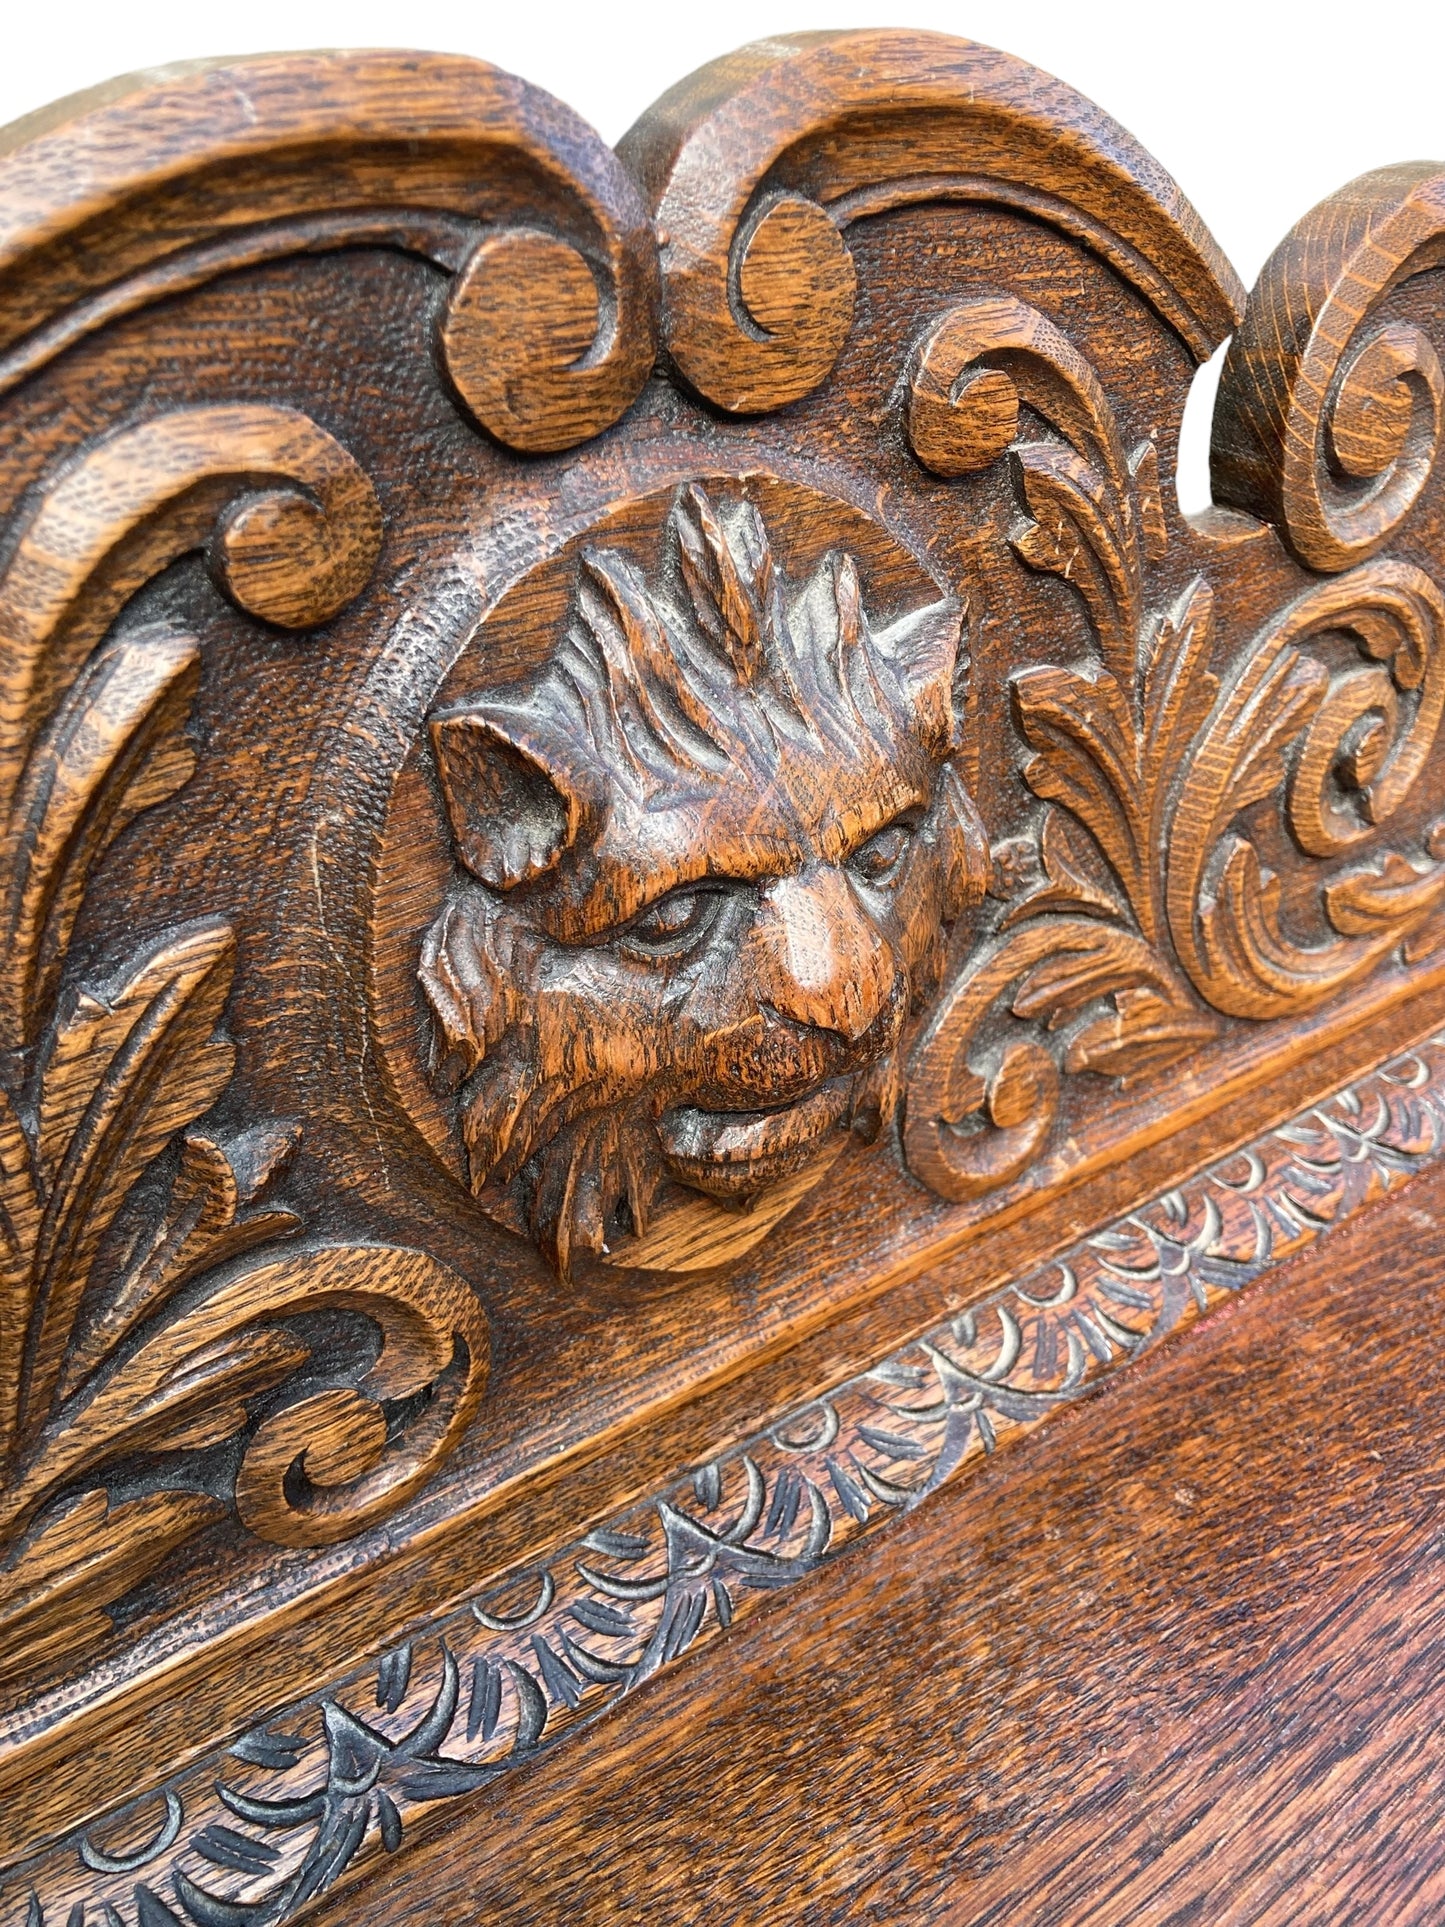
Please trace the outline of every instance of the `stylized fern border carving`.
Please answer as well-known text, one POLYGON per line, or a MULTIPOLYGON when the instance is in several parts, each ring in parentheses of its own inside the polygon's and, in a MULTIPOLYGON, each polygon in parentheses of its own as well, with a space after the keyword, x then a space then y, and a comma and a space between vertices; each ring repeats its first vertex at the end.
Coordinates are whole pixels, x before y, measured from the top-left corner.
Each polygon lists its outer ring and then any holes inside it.
POLYGON ((67 947, 93 875, 128 823, 184 786, 196 759, 186 728, 201 666, 197 640, 167 627, 111 627, 137 587, 219 527, 213 551, 220 580, 245 610, 288 627, 310 626, 344 606, 364 584, 376 556, 380 520, 371 484, 333 438, 291 410, 220 407, 181 411, 102 441, 39 497, 0 583, 0 1234, 0 1671, 9 1672, 105 1637, 108 1606, 228 1503, 192 1481, 106 1486, 108 1468, 198 1451, 247 1432, 233 1503, 247 1525, 273 1540, 313 1543, 354 1531, 416 1486, 475 1408, 486 1367, 486 1327, 470 1292, 422 1254, 343 1246, 240 1262, 299 1231, 297 1216, 264 1200, 300 1136, 284 1119, 221 1136, 201 1122, 233 1075, 235 1051, 221 1028, 236 956, 233 930, 218 920, 182 926, 126 957, 104 981, 66 982, 67 947), (383 1328, 383 1352, 363 1385, 333 1387, 255 1415, 247 1402, 282 1385, 312 1354, 284 1317, 331 1303, 367 1313, 383 1328), (401 1440, 388 1440, 386 1404, 435 1386, 440 1395, 401 1440), (287 1476, 312 1446, 304 1497, 287 1476))
POLYGON ((1279 1262, 1324 1237, 1445 1153, 1445 1036, 1438 1036, 1034 1271, 635 1507, 599 1523, 553 1559, 514 1578, 193 1767, 176 1780, 14 1874, 0 1905, 3 1927, 58 1927, 78 1904, 84 1917, 133 1927, 274 1927, 426 1826, 454 1799, 481 1788, 550 1747, 857 1541, 886 1527, 1010 1438, 1077 1400, 1279 1262), (150 1841, 127 1854, 107 1851, 108 1838, 150 1841))
POLYGON ((1047 809, 1039 845, 1040 885, 1014 904, 947 991, 914 1053, 904 1141, 910 1167, 944 1197, 966 1200, 1018 1178, 1047 1145, 1058 1113, 1061 1075, 1084 1072, 1130 1077, 1164 1068, 1222 1029, 1218 1014, 1260 1020, 1302 1010, 1333 993, 1431 923, 1445 896, 1445 820, 1430 828, 1419 847, 1384 848, 1322 887, 1328 942, 1303 944, 1285 929, 1278 886, 1241 819, 1252 806, 1274 796, 1305 860, 1337 857, 1396 814, 1424 768, 1445 711, 1445 596, 1418 566, 1378 557, 1306 591, 1236 655, 1222 688, 1211 663, 1214 617, 1211 587, 1198 575, 1162 614, 1148 612, 1147 572, 1168 547, 1152 443, 1125 450, 1114 411, 1091 365, 1045 316, 1008 295, 965 302, 936 325, 919 347, 909 379, 908 430, 918 459, 943 476, 982 470, 1007 452, 1023 517, 1010 540, 1023 563, 1068 582, 1086 608, 1098 659, 1022 670, 1011 685, 1018 727, 1033 752, 1022 773, 1047 809), (1342 633, 1358 642, 1362 665, 1332 676, 1309 645, 1342 633), (989 1050, 981 1034, 1003 1010, 1025 1027, 989 1050), (1058 438, 1019 438, 1019 403, 1026 403, 1058 438))

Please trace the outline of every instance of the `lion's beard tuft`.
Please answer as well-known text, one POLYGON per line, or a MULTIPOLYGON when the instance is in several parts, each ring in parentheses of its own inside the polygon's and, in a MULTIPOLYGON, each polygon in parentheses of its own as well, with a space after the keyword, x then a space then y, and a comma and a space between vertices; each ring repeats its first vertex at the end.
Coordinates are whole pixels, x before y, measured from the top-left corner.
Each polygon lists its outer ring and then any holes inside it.
MULTIPOLYGON (((533 981, 542 939, 504 899, 473 888, 449 905, 426 938, 419 976, 436 1020, 435 1075, 458 1099, 470 1188, 492 1217, 533 1241, 564 1280, 580 1255, 601 1257, 620 1237, 644 1235, 671 1180, 657 1132, 657 1097, 604 1057, 590 1066, 593 1074, 571 1082, 547 1048, 535 1001, 523 986, 533 981)), ((872 1143, 896 1116, 901 1094, 900 1052, 895 1044, 854 1076, 845 1121, 860 1138, 872 1143)))

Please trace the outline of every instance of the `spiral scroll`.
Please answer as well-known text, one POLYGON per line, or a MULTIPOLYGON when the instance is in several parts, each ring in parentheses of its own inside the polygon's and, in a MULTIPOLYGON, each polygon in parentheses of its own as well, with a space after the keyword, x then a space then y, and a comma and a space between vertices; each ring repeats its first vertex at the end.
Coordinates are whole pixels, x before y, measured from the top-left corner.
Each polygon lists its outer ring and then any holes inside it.
POLYGON ((1014 207, 1067 233, 1105 258, 1203 359, 1234 324, 1242 293, 1224 259, 1173 182, 1109 119, 1080 96, 1005 54, 941 35, 888 31, 806 35, 766 40, 703 69, 664 96, 618 145, 654 209, 664 270, 666 343, 677 369, 705 398, 738 413, 779 408, 809 393, 827 377, 850 332, 856 275, 843 233, 851 219, 905 205, 951 200, 1014 207))
POLYGON ((288 1378, 309 1355, 283 1322, 289 1317, 329 1310, 363 1315, 383 1334, 381 1354, 363 1382, 314 1389, 280 1404, 266 1416, 246 1443, 236 1488, 236 1507, 244 1523, 269 1541, 294 1545, 321 1544, 350 1536, 402 1502, 446 1456, 477 1409, 486 1381, 489 1348, 485 1317, 473 1292, 448 1269, 422 1253, 389 1247, 343 1246, 292 1252, 221 1279, 181 1312, 159 1324, 138 1352, 100 1372, 66 1408, 64 1425, 21 1460, 0 1499, 0 1534, 11 1534, 68 1480, 124 1453, 158 1447, 203 1425, 214 1438, 246 1424, 244 1401, 288 1378), (423 1410, 395 1428, 387 1414, 427 1393, 423 1410))
POLYGON ((208 63, 117 82, 0 159, 0 392, 111 319, 250 263, 351 245, 405 249, 456 275, 441 326, 440 356, 460 402, 482 427, 508 446, 534 453, 567 447, 609 427, 635 398, 655 359, 658 274, 652 230, 635 188, 609 147, 577 115, 540 89, 480 62, 449 56, 370 53, 277 55, 208 63))
POLYGON ((1445 262, 1445 172, 1432 164, 1410 164, 1369 173, 1307 215, 1270 259, 1248 302, 1245 320, 1226 357, 1215 415, 1211 473, 1216 500, 1278 524, 1295 554, 1310 568, 1334 573, 1364 562, 1388 540, 1414 506, 1431 472, 1439 444, 1445 380, 1436 348, 1419 327, 1381 313, 1388 297, 1406 281, 1445 262))
POLYGON ((1191 757, 1175 811, 1170 842, 1168 908, 1174 944, 1194 984, 1215 1008, 1251 1019, 1282 1015, 1319 1001, 1370 967, 1445 898, 1445 871, 1431 852, 1387 851, 1375 866, 1337 876, 1324 890, 1325 915, 1337 934, 1324 944, 1302 945, 1286 935, 1279 918, 1279 882, 1265 873, 1254 843, 1235 825, 1248 806, 1284 788, 1288 821, 1307 853, 1328 857, 1361 840, 1405 803, 1435 746, 1445 704, 1445 598, 1432 580, 1412 564, 1381 558, 1317 586, 1289 607, 1257 638, 1220 698, 1191 757), (1382 668, 1362 667, 1334 678, 1307 651, 1313 639, 1348 634, 1382 668))
POLYGON ((380 552, 381 516, 372 484, 345 449, 304 414, 269 405, 183 408, 115 433, 92 447, 45 491, 19 532, 0 587, 0 806, 9 802, 36 719, 136 589, 181 555, 207 546, 218 581, 246 612, 288 628, 306 628, 333 616, 362 590, 380 552))

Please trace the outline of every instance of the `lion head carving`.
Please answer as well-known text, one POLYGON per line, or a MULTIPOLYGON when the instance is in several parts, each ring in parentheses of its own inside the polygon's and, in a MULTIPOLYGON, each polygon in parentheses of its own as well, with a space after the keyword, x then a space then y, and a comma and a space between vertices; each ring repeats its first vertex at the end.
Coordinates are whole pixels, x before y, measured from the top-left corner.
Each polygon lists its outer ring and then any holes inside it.
POLYGON ((948 927, 982 893, 988 853, 975 808, 951 759, 961 608, 944 597, 878 631, 869 624, 854 561, 835 551, 798 587, 781 578, 758 510, 745 499, 717 503, 694 485, 673 504, 661 580, 647 580, 619 550, 584 550, 570 620, 550 664, 529 683, 434 714, 430 735, 458 857, 468 873, 428 933, 419 975, 437 1024, 436 1073, 458 1096, 472 1189, 495 1218, 531 1236, 558 1270, 645 1226, 670 1185, 741 1203, 797 1171, 840 1126, 872 1138, 898 1106, 900 1037, 909 1014, 937 984, 948 927))

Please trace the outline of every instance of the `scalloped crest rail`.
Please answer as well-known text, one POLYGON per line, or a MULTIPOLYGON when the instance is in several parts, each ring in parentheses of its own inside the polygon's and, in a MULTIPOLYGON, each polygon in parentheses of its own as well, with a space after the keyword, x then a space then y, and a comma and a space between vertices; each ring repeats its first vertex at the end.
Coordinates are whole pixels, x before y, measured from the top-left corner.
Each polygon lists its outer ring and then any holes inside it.
POLYGON ((389 1852, 834 1554, 1440 1155, 1439 1043, 1400 1056, 1445 1015, 1445 506, 1435 469, 1444 394, 1445 169, 1410 164, 1365 176, 1305 217, 1245 295, 1169 177, 1092 104, 1005 54, 936 36, 887 31, 762 41, 681 82, 611 151, 559 102, 476 61, 391 53, 273 57, 162 69, 79 96, 0 135, 0 1852, 3 1927, 271 1927, 389 1852), (1214 509, 1182 517, 1173 476, 1192 372, 1230 334, 1213 435, 1214 509))

